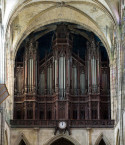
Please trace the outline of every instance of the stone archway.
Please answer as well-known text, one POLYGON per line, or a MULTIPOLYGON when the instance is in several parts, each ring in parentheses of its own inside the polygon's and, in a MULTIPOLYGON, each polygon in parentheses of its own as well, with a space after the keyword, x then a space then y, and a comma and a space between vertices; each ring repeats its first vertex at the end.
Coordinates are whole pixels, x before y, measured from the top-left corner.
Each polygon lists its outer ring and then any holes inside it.
MULTIPOLYGON (((60 7, 54 7, 51 9, 50 9, 43 13, 40 13, 37 15, 31 20, 29 22, 26 28, 27 29, 22 29, 19 36, 17 37, 16 38, 14 42, 13 47, 12 53, 8 50, 11 53, 7 53, 11 56, 7 56, 11 58, 7 59, 7 64, 11 63, 10 64, 10 69, 8 77, 8 82, 13 82, 11 83, 12 84, 8 83, 9 89, 9 90, 11 93, 11 103, 13 104, 13 94, 14 78, 14 74, 15 60, 16 54, 19 48, 19 47, 25 38, 31 33, 44 26, 49 25, 53 23, 60 22, 68 22, 76 24, 78 24, 84 28, 90 30, 96 34, 100 39, 104 45, 107 51, 109 57, 109 61, 111 61, 110 56, 110 47, 108 43, 108 41, 103 33, 91 19, 82 13, 73 9, 69 7, 62 6, 60 7)), ((13 114, 13 106, 12 104, 11 106, 11 112, 12 115, 13 114)), ((11 115, 11 119, 14 117, 11 115)))
POLYGON ((19 144, 20 145, 25 145, 27 144, 23 141, 25 140, 21 140, 19 144))
POLYGON ((106 144, 103 139, 102 139, 99 144, 100 145, 106 145, 106 144))
POLYGON ((21 133, 15 143, 15 145, 30 145, 29 141, 27 139, 23 133, 21 133))
POLYGON ((99 137, 97 139, 95 143, 95 145, 111 145, 107 138, 101 133, 99 137))
POLYGON ((57 136, 52 138, 46 143, 43 145, 65 145, 63 144, 68 145, 80 145, 78 141, 70 136, 68 136, 63 134, 61 135, 57 135, 57 136))
POLYGON ((98 26, 98 25, 87 16, 83 13, 81 13, 78 11, 71 8, 67 6, 68 7, 63 6, 59 7, 56 6, 49 9, 44 12, 45 13, 41 12, 29 21, 28 25, 25 30, 24 28, 18 37, 17 35, 17 39, 13 45, 13 60, 16 56, 16 54, 19 48, 19 47, 23 41, 28 35, 34 31, 35 31, 41 27, 52 24, 52 23, 63 22, 68 22, 76 24, 78 24, 84 28, 90 30, 96 34, 100 39, 104 45, 107 51, 109 57, 109 59, 111 54, 110 50, 110 46, 107 39, 98 26))
POLYGON ((51 144, 52 145, 74 145, 72 142, 64 138, 60 138, 58 139, 51 144))

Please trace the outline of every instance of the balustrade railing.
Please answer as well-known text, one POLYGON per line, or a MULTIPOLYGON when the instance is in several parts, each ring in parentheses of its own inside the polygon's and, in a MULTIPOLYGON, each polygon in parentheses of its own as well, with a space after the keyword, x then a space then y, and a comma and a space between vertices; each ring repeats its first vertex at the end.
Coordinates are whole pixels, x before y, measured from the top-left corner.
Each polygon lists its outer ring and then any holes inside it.
MULTIPOLYGON (((68 125, 70 126, 68 127, 75 128, 89 128, 87 127, 96 128, 113 128, 114 126, 114 120, 66 120, 68 125)), ((12 127, 34 127, 32 126, 36 127, 35 126, 51 128, 55 127, 59 121, 60 120, 10 120, 10 123, 12 127)))
POLYGON ((95 127, 100 128, 106 127, 109 128, 114 126, 114 120, 71 120, 70 123, 71 126, 76 127, 86 127, 97 128, 95 127))
MULTIPOLYGON (((110 99, 108 95, 93 95, 95 94, 87 95, 88 94, 80 95, 74 95, 70 94, 67 96, 66 95, 66 94, 65 90, 59 90, 59 94, 58 96, 60 101, 62 100, 66 100, 68 98, 65 97, 68 97, 69 100, 70 98, 70 101, 81 101, 85 102, 90 100, 95 101, 97 101, 108 102, 106 101, 110 102, 110 99)), ((33 95, 25 95, 19 96, 14 98, 16 102, 21 102, 25 100, 26 101, 27 99, 27 101, 31 100, 34 101, 32 100, 39 101, 54 101, 57 96, 55 95, 57 94, 51 94, 53 95, 48 94, 46 95, 35 95, 37 96, 33 95)))

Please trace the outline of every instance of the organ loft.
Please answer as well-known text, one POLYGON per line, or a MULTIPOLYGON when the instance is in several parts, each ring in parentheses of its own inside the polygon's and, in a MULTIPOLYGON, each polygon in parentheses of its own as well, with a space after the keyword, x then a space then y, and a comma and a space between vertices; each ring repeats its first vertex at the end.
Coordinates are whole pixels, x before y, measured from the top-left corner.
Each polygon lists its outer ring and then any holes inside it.
POLYGON ((0 0, 0 145, 125 145, 125 0, 0 0))
POLYGON ((68 25, 62 24, 58 24, 55 31, 54 31, 50 40, 51 42, 50 51, 46 52, 46 48, 40 49, 39 42, 34 40, 32 34, 25 42, 20 59, 16 59, 15 66, 15 72, 14 111, 14 117, 12 121, 11 119, 11 124, 18 125, 28 126, 28 125, 44 127, 52 127, 56 126, 58 122, 62 121, 66 122, 66 125, 72 127, 106 127, 113 126, 114 124, 113 120, 111 120, 111 116, 110 87, 110 73, 108 56, 104 54, 105 50, 102 49, 101 44, 97 40, 93 33, 90 34, 90 40, 86 40, 86 48, 81 48, 76 53, 76 49, 74 43, 77 39, 75 35, 68 27, 68 25))

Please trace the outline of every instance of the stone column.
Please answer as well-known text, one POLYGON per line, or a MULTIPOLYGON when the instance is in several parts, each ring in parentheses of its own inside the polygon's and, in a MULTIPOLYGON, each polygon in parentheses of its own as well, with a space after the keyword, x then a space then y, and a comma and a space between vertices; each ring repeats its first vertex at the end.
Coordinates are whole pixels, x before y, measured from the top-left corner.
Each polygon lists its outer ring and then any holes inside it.
MULTIPOLYGON (((1 14, 0 16, 0 84, 4 84, 5 82, 5 49, 3 43, 4 45, 4 40, 2 34, 3 32, 1 20, 1 14)), ((0 105, 0 123, 1 121, 0 128, 0 133, 1 131, 0 138, 0 144, 3 144, 4 140, 4 125, 5 117, 4 112, 5 114, 5 109, 3 109, 4 107, 4 103, 3 103, 1 104, 0 105)))
POLYGON ((113 63, 110 62, 110 88, 111 92, 110 90, 111 102, 111 119, 115 119, 114 110, 114 96, 113 98, 114 94, 114 89, 113 91, 114 82, 113 75, 114 77, 113 70, 113 63))
POLYGON ((0 22, 0 84, 4 84, 5 82, 5 50, 3 46, 4 41, 3 43, 2 40, 2 25, 0 22))
POLYGON ((123 54, 122 59, 122 80, 121 78, 122 83, 121 81, 122 85, 121 83, 122 89, 122 93, 121 91, 123 98, 121 99, 123 99, 122 103, 122 107, 124 107, 121 109, 125 109, 125 41, 122 47, 122 56, 123 54))
POLYGON ((121 83, 121 112, 120 125, 120 129, 121 127, 120 132, 120 145, 124 145, 125 143, 125 41, 124 39, 121 50, 122 51, 121 55, 122 55, 121 61, 122 67, 121 72, 122 70, 121 83))
POLYGON ((92 129, 91 128, 87 128, 86 130, 87 134, 87 141, 88 139, 87 145, 92 145, 92 134, 91 136, 92 132, 92 129))

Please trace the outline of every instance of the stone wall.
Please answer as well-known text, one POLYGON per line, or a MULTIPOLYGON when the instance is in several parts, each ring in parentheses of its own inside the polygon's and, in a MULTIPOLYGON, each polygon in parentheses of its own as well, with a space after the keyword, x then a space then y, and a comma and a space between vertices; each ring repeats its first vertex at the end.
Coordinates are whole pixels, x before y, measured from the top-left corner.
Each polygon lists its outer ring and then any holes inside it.
POLYGON ((67 131, 66 134, 61 134, 57 133, 57 135, 54 135, 54 129, 45 128, 47 129, 41 128, 11 128, 10 131, 10 141, 8 145, 18 145, 22 138, 27 144, 28 145, 48 145, 50 144, 57 139, 62 138, 60 137, 66 138, 72 142, 76 145, 98 145, 101 139, 103 138, 104 142, 105 140, 106 145, 114 145, 114 129, 99 129, 101 128, 91 129, 92 128, 85 129, 79 128, 81 129, 71 129, 71 135, 67 134, 69 133, 67 131))

